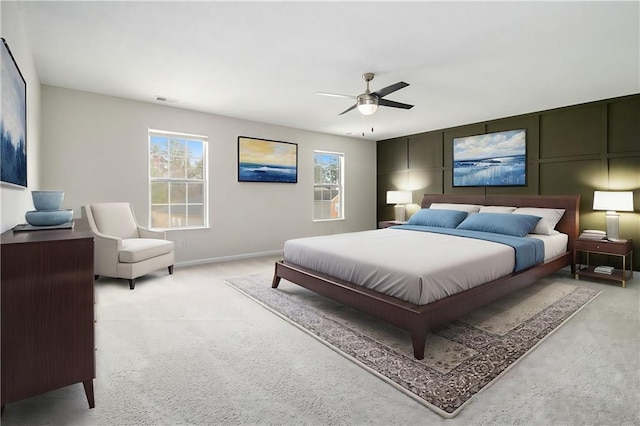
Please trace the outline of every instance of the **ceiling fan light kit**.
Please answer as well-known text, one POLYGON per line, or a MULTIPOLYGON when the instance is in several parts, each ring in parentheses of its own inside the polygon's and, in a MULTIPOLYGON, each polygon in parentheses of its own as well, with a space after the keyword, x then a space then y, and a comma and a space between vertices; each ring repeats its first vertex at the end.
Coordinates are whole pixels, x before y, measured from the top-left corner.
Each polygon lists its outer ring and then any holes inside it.
POLYGON ((364 94, 357 97, 357 107, 358 111, 364 115, 372 115, 377 111, 378 107, 378 98, 372 95, 368 94, 364 94))
POLYGON ((317 94, 328 96, 356 98, 356 103, 346 110, 339 114, 340 115, 344 114, 352 110, 357 108, 360 113, 367 116, 375 113, 379 106, 384 106, 405 109, 411 109, 413 105, 406 104, 385 99, 381 99, 387 95, 410 85, 402 81, 386 87, 374 92, 370 92, 369 83, 374 77, 374 73, 366 73, 362 76, 366 83, 366 91, 358 96, 351 96, 334 94, 321 92, 317 92, 317 94))

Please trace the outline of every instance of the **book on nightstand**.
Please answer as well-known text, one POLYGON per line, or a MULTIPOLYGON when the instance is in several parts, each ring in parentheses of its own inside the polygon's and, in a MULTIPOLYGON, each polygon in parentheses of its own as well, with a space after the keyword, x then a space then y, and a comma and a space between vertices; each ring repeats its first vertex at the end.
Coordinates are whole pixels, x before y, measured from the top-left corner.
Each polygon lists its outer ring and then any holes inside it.
POLYGON ((605 239, 606 237, 606 232, 598 230, 585 230, 580 234, 579 238, 584 239, 593 239, 598 240, 605 239))
POLYGON ((614 269, 614 267, 610 266, 599 266, 595 268, 594 267, 594 272, 598 273, 611 275, 614 269))

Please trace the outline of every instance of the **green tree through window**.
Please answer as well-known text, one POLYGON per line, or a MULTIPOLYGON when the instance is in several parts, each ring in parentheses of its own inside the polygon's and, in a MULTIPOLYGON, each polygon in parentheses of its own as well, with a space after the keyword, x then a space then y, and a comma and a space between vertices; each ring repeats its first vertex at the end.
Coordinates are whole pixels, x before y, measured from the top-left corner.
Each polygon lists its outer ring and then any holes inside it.
POLYGON ((336 153, 320 151, 314 151, 314 220, 320 220, 343 219, 344 215, 344 198, 343 194, 344 166, 344 155, 340 153, 336 153))
POLYGON ((207 226, 206 201, 207 187, 206 164, 207 139, 206 137, 149 130, 149 158, 150 228, 172 229, 203 227, 207 226))

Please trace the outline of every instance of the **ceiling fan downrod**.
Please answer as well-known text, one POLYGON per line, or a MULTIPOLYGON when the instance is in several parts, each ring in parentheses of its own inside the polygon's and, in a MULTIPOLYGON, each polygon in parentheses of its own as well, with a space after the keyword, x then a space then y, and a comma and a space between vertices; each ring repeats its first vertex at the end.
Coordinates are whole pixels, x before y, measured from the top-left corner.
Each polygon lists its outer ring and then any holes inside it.
POLYGON ((357 102, 356 104, 359 111, 364 115, 371 115, 377 111, 378 107, 378 96, 370 94, 369 82, 374 78, 374 73, 366 73, 362 76, 366 83, 366 91, 362 94, 357 96, 357 102))

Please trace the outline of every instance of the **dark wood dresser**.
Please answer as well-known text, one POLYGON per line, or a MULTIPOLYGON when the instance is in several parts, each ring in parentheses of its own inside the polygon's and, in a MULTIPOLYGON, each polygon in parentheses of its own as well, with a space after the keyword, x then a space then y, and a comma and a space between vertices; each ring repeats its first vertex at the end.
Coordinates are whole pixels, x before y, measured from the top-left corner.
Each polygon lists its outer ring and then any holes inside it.
POLYGON ((92 233, 83 229, 68 230, 42 230, 22 232, 7 231, 0 236, 1 338, 1 401, 2 409, 9 403, 80 382, 83 383, 90 409, 94 407, 93 380, 95 376, 94 292, 93 268, 94 242, 92 233))

